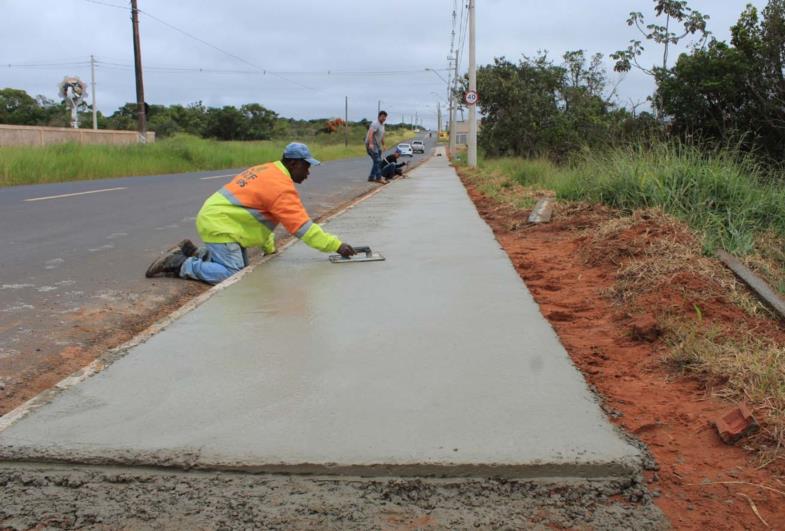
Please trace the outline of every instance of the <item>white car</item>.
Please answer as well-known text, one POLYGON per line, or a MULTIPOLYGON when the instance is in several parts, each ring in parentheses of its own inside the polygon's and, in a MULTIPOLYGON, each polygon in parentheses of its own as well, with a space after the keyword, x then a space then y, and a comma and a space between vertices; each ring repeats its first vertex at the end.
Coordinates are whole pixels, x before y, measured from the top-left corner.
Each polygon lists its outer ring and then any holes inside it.
POLYGON ((411 143, 413 153, 420 153, 424 154, 425 152, 425 146, 423 142, 418 140, 416 140, 411 143))
POLYGON ((397 146, 397 149, 401 152, 401 156, 406 156, 413 157, 414 154, 413 149, 411 144, 406 143, 402 143, 397 146))

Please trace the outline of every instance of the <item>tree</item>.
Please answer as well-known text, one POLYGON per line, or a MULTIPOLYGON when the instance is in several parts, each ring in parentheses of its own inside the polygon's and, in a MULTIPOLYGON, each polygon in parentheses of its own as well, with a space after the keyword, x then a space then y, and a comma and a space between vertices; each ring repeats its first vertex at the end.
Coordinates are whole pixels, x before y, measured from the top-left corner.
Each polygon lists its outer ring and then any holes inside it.
POLYGON ((221 108, 209 108, 207 112, 207 126, 205 132, 205 136, 222 140, 239 140, 248 137, 248 125, 246 115, 234 106, 225 106, 221 108))
POLYGON ((739 50, 721 42, 714 42, 705 50, 697 50, 690 54, 682 54, 673 69, 660 76, 656 98, 663 113, 671 118, 671 132, 682 137, 695 136, 705 139, 714 139, 727 143, 736 138, 740 131, 751 131, 754 111, 751 107, 751 97, 748 82, 754 68, 739 50))
POLYGON ((748 6, 732 30, 732 45, 714 41, 704 50, 695 50, 680 57, 673 69, 663 72, 659 75, 657 95, 658 108, 670 118, 672 132, 683 137, 696 136, 707 141, 733 142, 747 149, 757 151, 774 161, 785 162, 785 12, 785 0, 770 0, 761 17, 755 7, 748 6))
POLYGON ((247 121, 247 125, 243 139, 248 140, 263 140, 270 139, 273 135, 278 117, 277 113, 266 108, 260 104, 256 103, 242 105, 241 110, 247 121))
POLYGON ((490 155, 550 156, 560 160, 584 146, 599 145, 611 141, 611 132, 619 128, 624 115, 614 111, 610 99, 604 96, 606 89, 606 74, 602 66, 602 56, 598 54, 587 60, 585 52, 580 50, 565 53, 563 65, 556 65, 543 53, 534 58, 524 57, 517 65, 503 58, 496 58, 493 64, 478 69, 478 90, 483 96, 479 104, 483 118, 478 144, 490 155))
POLYGON ((753 6, 748 6, 732 30, 732 43, 743 55, 745 60, 752 68, 746 83, 754 115, 749 126, 757 135, 756 145, 777 161, 785 161, 785 0, 769 0, 761 19, 753 6))
POLYGON ((19 125, 38 125, 44 117, 42 110, 36 99, 32 97, 22 90, 9 88, 0 90, 0 123, 19 125))
POLYGON ((654 9, 656 19, 665 16, 664 25, 650 24, 646 25, 645 18, 642 12, 631 12, 627 21, 627 26, 634 26, 646 40, 652 41, 662 46, 663 53, 661 65, 648 68, 641 65, 638 60, 645 49, 641 40, 631 40, 629 46, 624 50, 620 50, 610 56, 616 61, 615 70, 619 72, 628 72, 633 66, 650 75, 656 76, 658 70, 667 70, 671 46, 675 46, 685 39, 696 34, 701 38, 693 46, 700 47, 706 43, 711 34, 707 29, 707 24, 710 17, 690 8, 686 0, 653 0, 655 4, 654 9), (675 25, 679 27, 678 34, 674 29, 675 25))

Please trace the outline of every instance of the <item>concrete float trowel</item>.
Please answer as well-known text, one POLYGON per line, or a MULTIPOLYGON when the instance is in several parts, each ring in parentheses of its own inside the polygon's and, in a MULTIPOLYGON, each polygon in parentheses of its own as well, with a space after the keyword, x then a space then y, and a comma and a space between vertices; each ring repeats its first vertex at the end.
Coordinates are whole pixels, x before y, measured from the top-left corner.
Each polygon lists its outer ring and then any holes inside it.
POLYGON ((331 255, 328 259, 333 263, 356 263, 363 262, 382 261, 386 260, 384 256, 376 252, 373 252, 369 246, 353 247, 357 253, 357 255, 351 257, 345 258, 340 255, 331 255))

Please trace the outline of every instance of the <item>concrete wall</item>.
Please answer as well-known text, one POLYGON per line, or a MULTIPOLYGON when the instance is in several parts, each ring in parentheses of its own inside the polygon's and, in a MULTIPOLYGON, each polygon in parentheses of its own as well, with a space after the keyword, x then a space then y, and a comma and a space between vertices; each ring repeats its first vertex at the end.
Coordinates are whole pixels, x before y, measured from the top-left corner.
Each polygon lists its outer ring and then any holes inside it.
MULTIPOLYGON (((456 121, 455 126, 456 144, 465 146, 468 145, 468 140, 469 126, 468 121, 456 121)), ((481 126, 479 119, 478 122, 478 133, 479 133, 481 126)))
MULTIPOLYGON (((0 124, 0 146, 39 146, 71 142, 82 144, 102 144, 121 145, 137 143, 137 133, 133 131, 103 130, 81 129, 50 127, 7 125, 0 124)), ((147 143, 155 142, 155 132, 147 132, 147 143)))

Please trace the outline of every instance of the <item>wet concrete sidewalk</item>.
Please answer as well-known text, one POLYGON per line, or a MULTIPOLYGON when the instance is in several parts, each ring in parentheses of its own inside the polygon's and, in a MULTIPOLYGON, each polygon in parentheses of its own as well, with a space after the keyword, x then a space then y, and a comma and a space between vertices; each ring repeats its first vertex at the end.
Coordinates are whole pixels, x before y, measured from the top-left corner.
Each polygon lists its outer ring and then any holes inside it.
POLYGON ((487 225, 480 218, 446 157, 434 157, 404 180, 396 182, 329 223, 326 228, 354 245, 370 245, 388 258, 383 262, 337 265, 300 243, 253 271, 99 373, 69 389, 0 433, 0 455, 6 459, 56 459, 71 462, 177 466, 296 473, 423 476, 590 477, 636 474, 639 466, 639 453, 615 433, 487 225))

